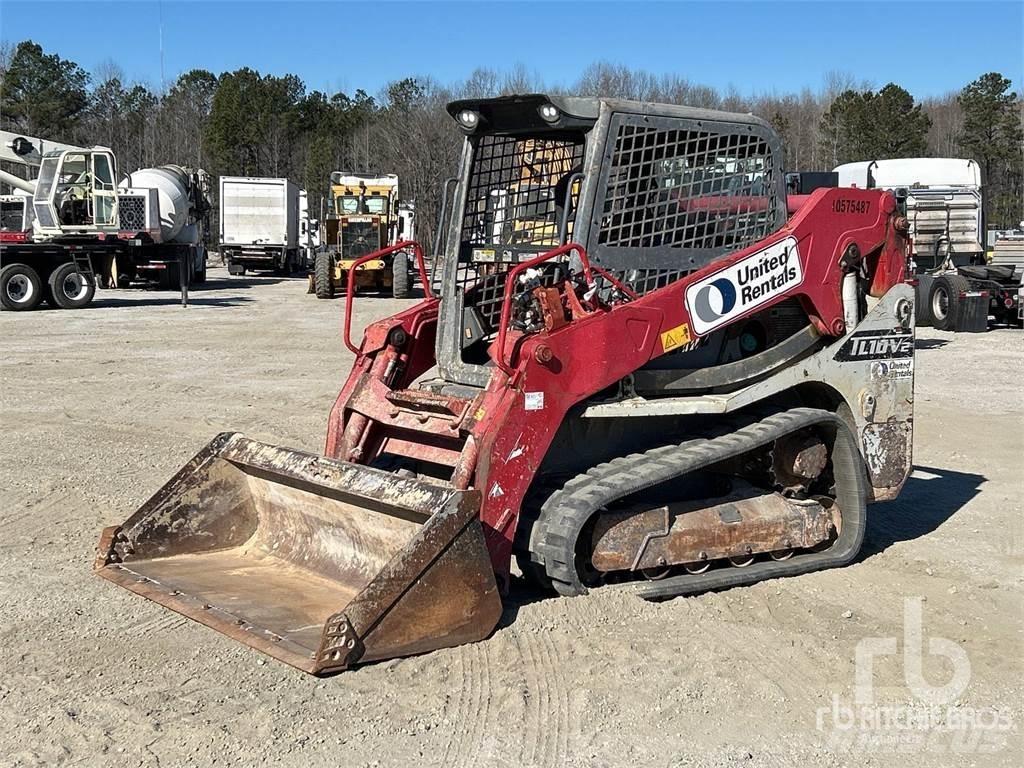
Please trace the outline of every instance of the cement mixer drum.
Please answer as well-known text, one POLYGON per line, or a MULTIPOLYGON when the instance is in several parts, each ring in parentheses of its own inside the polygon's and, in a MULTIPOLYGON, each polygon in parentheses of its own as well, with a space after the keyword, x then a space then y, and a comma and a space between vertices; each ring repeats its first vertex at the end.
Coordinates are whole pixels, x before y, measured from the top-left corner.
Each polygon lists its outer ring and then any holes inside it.
POLYGON ((194 242, 197 235, 196 227, 188 227, 191 203, 189 191, 191 183, 189 174, 181 167, 174 165, 166 165, 157 167, 141 169, 130 174, 120 185, 121 189, 134 188, 152 188, 157 190, 160 213, 161 238, 162 242, 194 242))

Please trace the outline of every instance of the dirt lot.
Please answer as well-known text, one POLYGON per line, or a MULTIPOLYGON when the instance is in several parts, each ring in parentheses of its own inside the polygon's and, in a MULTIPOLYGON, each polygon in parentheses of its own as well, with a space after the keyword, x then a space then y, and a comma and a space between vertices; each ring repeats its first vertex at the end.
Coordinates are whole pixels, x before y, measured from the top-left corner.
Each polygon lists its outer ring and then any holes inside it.
MULTIPOLYGON (((1009 329, 962 337, 925 330, 918 342, 916 470, 899 501, 874 507, 863 557, 849 568, 652 605, 611 589, 573 600, 522 597, 510 602, 501 626, 488 642, 362 668, 326 680, 310 678, 91 575, 90 569, 100 528, 123 520, 214 434, 225 429, 308 450, 321 450, 326 416, 350 362, 338 336, 342 301, 316 301, 298 279, 229 278, 215 270, 212 284, 184 311, 171 293, 107 292, 89 310, 0 315, 3 342, 0 464, 0 765, 453 765, 463 766, 944 765, 1019 765, 1022 758, 1024 607, 1022 603, 1023 334, 1009 329), (898 712, 890 727, 843 730, 845 709, 854 702, 856 648, 865 638, 893 638, 900 652, 875 657, 872 674, 874 699, 898 712), (966 669, 968 684, 944 717, 976 725, 930 732, 912 727, 927 710, 915 664, 920 658, 925 686, 941 687, 966 669), (921 606, 923 633, 903 614, 921 606), (912 651, 923 636, 923 655, 912 651)), ((394 310, 401 302, 369 298, 358 302, 358 325, 394 310)))

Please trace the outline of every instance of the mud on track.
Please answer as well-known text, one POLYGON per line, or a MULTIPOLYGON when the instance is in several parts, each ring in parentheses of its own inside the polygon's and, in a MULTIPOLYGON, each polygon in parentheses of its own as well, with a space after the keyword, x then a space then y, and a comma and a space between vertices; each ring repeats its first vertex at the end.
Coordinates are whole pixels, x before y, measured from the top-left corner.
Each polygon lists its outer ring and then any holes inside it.
MULTIPOLYGON (((351 361, 338 335, 343 301, 316 301, 300 279, 234 278, 212 269, 209 288, 194 293, 186 311, 170 293, 101 291, 95 306, 77 312, 0 313, 3 348, 0 397, 0 765, 380 765, 532 766, 875 765, 1017 765, 1022 755, 1022 495, 1024 334, 1010 329, 962 337, 924 330, 919 338, 915 472, 899 502, 872 507, 865 554, 850 568, 653 605, 611 590, 576 599, 539 599, 520 592, 508 603, 502 625, 488 642, 367 667, 324 680, 312 679, 91 575, 92 552, 102 527, 123 520, 216 432, 235 429, 260 440, 320 451, 327 415, 351 361), (855 647, 865 637, 904 637, 904 597, 921 597, 924 636, 955 640, 970 660, 970 683, 957 702, 960 711, 992 709, 1012 719, 1015 730, 957 746, 947 737, 912 755, 845 751, 815 724, 819 708, 853 699, 855 647)), ((880 700, 904 704, 912 700, 899 653, 875 661, 875 690, 880 700)), ((365 297, 355 305, 358 327, 409 303, 365 297)), ((935 686, 951 678, 948 662, 925 654, 922 673, 935 686)))

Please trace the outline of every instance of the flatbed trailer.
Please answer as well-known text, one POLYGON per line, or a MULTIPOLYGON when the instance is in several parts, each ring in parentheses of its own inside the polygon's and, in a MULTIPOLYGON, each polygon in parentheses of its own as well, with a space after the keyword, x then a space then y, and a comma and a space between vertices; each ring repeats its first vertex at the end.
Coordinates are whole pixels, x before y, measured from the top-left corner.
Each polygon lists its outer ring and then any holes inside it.
POLYGON ((180 290, 185 302, 188 286, 206 282, 206 250, 202 245, 173 243, 161 244, 139 238, 108 237, 64 238, 38 242, 27 241, 0 242, 0 302, 6 310, 25 311, 37 308, 44 300, 53 307, 67 309, 84 307, 92 302, 97 288, 115 288, 143 284, 180 290))

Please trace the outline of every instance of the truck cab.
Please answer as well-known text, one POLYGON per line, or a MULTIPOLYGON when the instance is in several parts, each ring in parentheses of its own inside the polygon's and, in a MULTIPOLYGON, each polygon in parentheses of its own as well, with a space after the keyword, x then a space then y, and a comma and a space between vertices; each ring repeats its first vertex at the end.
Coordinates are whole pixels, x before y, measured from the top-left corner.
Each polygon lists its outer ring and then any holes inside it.
POLYGON ((854 162, 835 167, 839 186, 869 189, 906 190, 906 207, 917 286, 917 324, 934 326, 940 330, 985 330, 987 315, 995 316, 997 322, 1016 318, 1020 299, 1018 291, 1020 280, 1010 271, 987 265, 984 243, 985 223, 982 192, 983 182, 980 168, 974 160, 959 158, 904 158, 854 162), (974 322, 968 323, 964 318, 969 305, 976 305, 974 322))
POLYGON ((26 242, 31 239, 32 229, 31 198, 25 194, 0 195, 0 243, 17 243, 26 242))
POLYGON ((914 259, 919 274, 984 262, 984 221, 982 201, 982 181, 979 165, 971 159, 947 158, 906 158, 848 163, 835 168, 839 186, 848 187, 890 189, 905 188, 907 192, 907 213, 911 229, 914 259))

